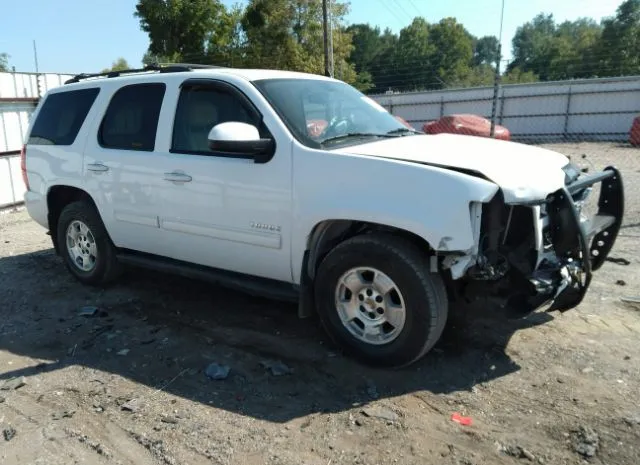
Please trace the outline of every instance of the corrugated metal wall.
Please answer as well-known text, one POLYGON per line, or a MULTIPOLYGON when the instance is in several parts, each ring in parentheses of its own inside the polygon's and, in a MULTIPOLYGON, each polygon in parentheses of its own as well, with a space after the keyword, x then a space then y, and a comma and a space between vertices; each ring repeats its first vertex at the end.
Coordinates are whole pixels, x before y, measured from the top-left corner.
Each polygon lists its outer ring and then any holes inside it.
MULTIPOLYGON (((635 116, 640 115, 640 76, 633 77, 583 80, 515 85, 506 85, 501 88, 497 105, 497 122, 506 126, 517 140, 541 142, 563 140, 608 140, 621 141, 628 140, 630 127, 635 116)), ((420 92, 371 96, 395 115, 402 117, 418 129, 425 123, 450 114, 471 113, 490 118, 493 100, 493 87, 420 92)))
POLYGON ((64 81, 73 76, 68 74, 4 73, 0 73, 0 208, 17 203, 22 202, 25 188, 21 175, 19 157, 17 153, 21 148, 29 122, 30 116, 37 103, 39 96, 43 95, 49 89, 62 85, 64 81))

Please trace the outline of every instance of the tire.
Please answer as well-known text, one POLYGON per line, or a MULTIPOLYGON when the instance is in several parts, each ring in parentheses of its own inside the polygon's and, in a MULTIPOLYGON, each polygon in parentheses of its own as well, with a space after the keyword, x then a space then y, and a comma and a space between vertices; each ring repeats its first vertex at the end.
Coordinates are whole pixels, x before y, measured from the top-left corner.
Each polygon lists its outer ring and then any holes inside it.
POLYGON ((317 313, 324 328, 332 340, 348 354, 369 365, 398 368, 410 365, 425 355, 436 343, 444 330, 448 313, 448 301, 444 283, 440 275, 429 271, 429 259, 425 252, 405 239, 385 234, 373 234, 354 237, 338 245, 321 261, 314 282, 317 313), (359 333, 367 324, 376 325, 378 321, 397 314, 400 307, 404 307, 404 318, 402 324, 394 324, 401 319, 396 317, 374 330, 379 333, 372 336, 376 341, 359 333), (381 276, 382 286, 377 286, 372 276, 381 276), (394 290, 385 294, 384 289, 390 286, 387 277, 394 286, 394 290), (384 294, 382 304, 374 304, 372 297, 378 302, 379 296, 384 294), (370 312, 371 304, 380 305, 375 312, 370 312), (348 323, 343 323, 355 314, 359 315, 348 323), (372 294, 366 294, 372 285, 372 294), (351 286, 343 285, 347 280, 351 286), (344 308, 351 309, 347 313, 344 308), (395 307, 394 313, 389 313, 395 307), (354 272, 358 279, 353 277, 354 272))
POLYGON ((116 257, 116 249, 111 240, 98 213, 93 205, 87 201, 82 200, 73 202, 64 207, 60 215, 57 226, 57 237, 59 249, 66 266, 70 273, 78 280, 84 284, 93 285, 104 285, 113 281, 121 274, 121 267, 116 257), (73 248, 67 234, 72 224, 74 232, 70 234, 80 234, 75 242, 83 243, 80 261, 86 260, 91 265, 84 269, 79 268, 78 261, 73 258, 78 255, 80 246, 73 248), (82 225, 87 226, 88 232, 84 231, 82 225), (88 254, 83 253, 88 250, 88 254))

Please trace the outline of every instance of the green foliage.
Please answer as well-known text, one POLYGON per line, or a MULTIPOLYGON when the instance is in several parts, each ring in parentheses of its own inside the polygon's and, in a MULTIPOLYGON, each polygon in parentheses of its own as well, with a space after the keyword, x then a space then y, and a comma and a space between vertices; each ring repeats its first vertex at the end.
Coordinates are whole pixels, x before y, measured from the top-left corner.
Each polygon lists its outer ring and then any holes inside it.
POLYGON ((616 76, 640 74, 640 0, 627 0, 619 6, 615 17, 603 21, 602 39, 597 49, 597 54, 600 58, 600 66, 599 70, 601 76, 616 76))
POLYGON ((518 67, 516 67, 509 70, 505 75, 501 77, 502 84, 517 84, 537 82, 540 80, 536 74, 531 71, 524 71, 518 67))
MULTIPOLYGON (((134 14, 151 40, 143 64, 178 62, 205 63, 236 67, 271 68, 324 74, 322 0, 251 0, 228 8, 219 0, 138 0, 134 14)), ((495 67, 501 56, 498 40, 495 36, 475 37, 453 18, 445 18, 433 24, 418 16, 397 34, 366 24, 343 25, 349 8, 346 0, 334 0, 331 7, 334 66, 334 76, 368 92, 381 93, 390 89, 403 91, 493 85, 495 78, 495 67)), ((599 23, 587 18, 557 23, 552 15, 541 13, 517 29, 512 41, 513 59, 501 77, 503 83, 515 83, 635 74, 640 74, 640 0, 624 0, 614 16, 599 23)), ((0 56, 0 67, 6 67, 6 57, 0 56)))
POLYGON ((495 64, 499 58, 499 41, 497 37, 493 36, 485 36, 474 41, 473 64, 474 66, 487 65, 495 65, 495 64))
POLYGON ((154 55, 173 57, 177 55, 190 62, 197 63, 207 62, 207 46, 213 31, 217 29, 225 8, 218 0, 139 0, 135 8, 134 16, 140 19, 140 28, 148 33, 150 41, 149 52, 154 55))
POLYGON ((4 72, 9 71, 9 67, 8 63, 9 55, 6 53, 0 53, 0 72, 4 72))
POLYGON ((558 80, 589 77, 597 74, 599 66, 597 58, 596 47, 602 34, 602 27, 592 20, 584 18, 571 22, 567 21, 557 25, 551 15, 540 14, 531 21, 517 29, 513 42, 514 61, 510 65, 509 69, 519 68, 524 72, 530 71, 538 75, 541 80, 558 80))
MULTIPOLYGON (((250 0, 241 19, 242 30, 245 36, 245 66, 282 69, 324 74, 324 60, 322 14, 322 5, 321 1, 296 0, 250 0)), ((346 3, 334 1, 331 5, 334 69, 334 76, 347 82, 355 82, 356 76, 354 65, 347 60, 352 50, 351 33, 341 25, 348 11, 346 3)))
POLYGON ((106 68, 102 70, 103 73, 111 71, 120 71, 128 69, 132 69, 131 68, 127 62, 122 56, 115 61, 113 62, 111 67, 110 68, 106 68))

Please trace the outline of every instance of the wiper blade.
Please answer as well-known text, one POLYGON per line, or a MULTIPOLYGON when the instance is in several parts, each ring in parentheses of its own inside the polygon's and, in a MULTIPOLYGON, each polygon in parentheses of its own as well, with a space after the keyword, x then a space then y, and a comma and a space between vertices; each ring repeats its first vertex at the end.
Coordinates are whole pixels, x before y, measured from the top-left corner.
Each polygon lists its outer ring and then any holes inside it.
POLYGON ((400 134, 409 132, 410 133, 418 134, 420 132, 413 129, 407 128, 398 128, 387 132, 386 134, 390 135, 395 134, 400 134))
POLYGON ((378 133, 368 133, 354 132, 331 137, 323 140, 321 143, 322 144, 335 141, 342 139, 353 137, 379 137, 383 138, 398 137, 392 134, 378 133))

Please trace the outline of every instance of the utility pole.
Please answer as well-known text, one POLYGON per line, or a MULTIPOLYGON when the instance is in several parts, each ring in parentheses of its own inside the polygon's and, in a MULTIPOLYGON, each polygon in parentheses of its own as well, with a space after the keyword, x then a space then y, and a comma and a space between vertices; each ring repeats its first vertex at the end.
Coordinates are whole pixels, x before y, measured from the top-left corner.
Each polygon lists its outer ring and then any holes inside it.
POLYGON ((334 74, 333 51, 332 30, 330 15, 330 0, 323 0, 322 4, 323 12, 324 46, 324 55, 325 75, 332 78, 334 74))
POLYGON ((496 59, 496 69, 494 81, 494 92, 493 99, 491 120, 490 137, 493 138, 495 134, 495 125, 497 109, 497 102, 499 93, 500 75, 500 67, 502 55, 501 53, 502 47, 502 38, 503 22, 504 14, 505 0, 502 0, 502 6, 500 24, 500 29, 498 47, 498 51, 496 59))
POLYGON ((39 72, 38 59, 36 46, 36 42, 37 41, 33 40, 34 62, 35 60, 36 81, 38 97, 38 101, 41 97, 41 89, 39 72))

